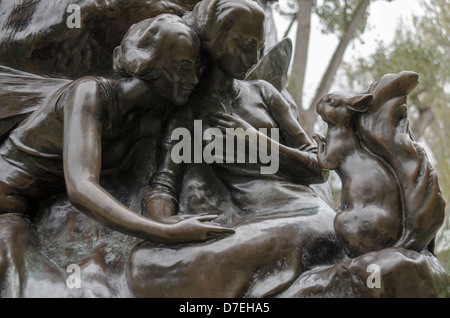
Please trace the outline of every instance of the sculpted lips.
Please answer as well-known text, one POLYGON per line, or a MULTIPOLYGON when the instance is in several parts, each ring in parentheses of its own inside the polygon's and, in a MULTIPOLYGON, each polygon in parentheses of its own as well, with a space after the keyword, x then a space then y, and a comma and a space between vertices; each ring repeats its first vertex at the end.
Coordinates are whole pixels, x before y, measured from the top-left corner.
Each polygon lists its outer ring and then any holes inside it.
POLYGON ((189 96, 194 88, 195 88, 195 85, 185 85, 181 86, 181 91, 182 95, 189 96))
POLYGON ((243 64, 241 68, 241 69, 245 74, 249 72, 249 71, 256 65, 252 63, 250 64, 243 64))
POLYGON ((243 76, 245 76, 250 70, 251 69, 253 68, 253 64, 252 66, 245 65, 242 65, 239 69, 239 74, 243 76))
POLYGON ((245 65, 245 63, 243 67, 246 71, 248 71, 253 68, 254 64, 245 65))

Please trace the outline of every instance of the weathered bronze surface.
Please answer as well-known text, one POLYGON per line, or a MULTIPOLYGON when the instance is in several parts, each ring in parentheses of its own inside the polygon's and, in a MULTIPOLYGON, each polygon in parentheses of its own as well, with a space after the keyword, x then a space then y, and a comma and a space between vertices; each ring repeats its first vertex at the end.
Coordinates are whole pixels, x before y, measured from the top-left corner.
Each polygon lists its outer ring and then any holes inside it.
POLYGON ((331 170, 336 170, 342 182, 341 211, 336 217, 334 222, 336 233, 346 252, 349 256, 353 257, 392 246, 398 239, 401 233, 401 200, 398 186, 394 175, 382 161, 364 150, 354 129, 355 118, 359 112, 365 112, 372 103, 373 95, 364 95, 349 97, 337 94, 331 94, 324 97, 317 106, 317 111, 328 125, 327 138, 314 135, 319 147, 318 158, 321 165, 325 168, 331 170), (369 177, 372 182, 367 182, 369 177))
POLYGON ((350 97, 337 94, 328 94, 317 104, 317 111, 328 125, 327 138, 315 135, 319 148, 318 158, 322 166, 330 170, 336 170, 342 181, 343 186, 341 204, 341 212, 336 216, 335 223, 336 233, 348 255, 353 257, 388 247, 396 246, 418 251, 423 250, 433 239, 443 221, 445 203, 442 198, 436 174, 430 164, 423 148, 415 141, 409 130, 406 101, 408 93, 414 89, 418 82, 418 74, 406 70, 398 74, 385 75, 378 81, 372 84, 363 95, 350 97))
POLYGON ((326 138, 316 134, 310 139, 298 123, 297 107, 285 87, 293 47, 289 39, 278 40, 269 1, 238 0, 166 1, 79 1, 82 28, 68 28, 66 23, 69 0, 50 5, 45 1, 9 1, 1 1, 0 52, 0 297, 425 297, 450 296, 450 277, 432 254, 432 241, 442 221, 444 206, 436 176, 423 150, 410 135, 407 120, 406 98, 417 83, 418 75, 410 71, 385 76, 363 92, 354 96, 335 93, 323 97, 316 109, 328 126, 326 138), (337 214, 333 206, 327 171, 336 170, 342 181, 342 205, 337 214), (371 286, 368 279, 372 266, 378 266, 382 286, 371 286), (71 266, 78 268, 80 286, 72 286, 68 281, 71 266), (180 139, 174 138, 181 131, 193 138, 180 153, 180 139), (204 153, 214 148, 214 154, 207 160, 204 153), (177 162, 174 153, 187 160, 177 162), (234 141, 232 153, 226 142, 234 141))

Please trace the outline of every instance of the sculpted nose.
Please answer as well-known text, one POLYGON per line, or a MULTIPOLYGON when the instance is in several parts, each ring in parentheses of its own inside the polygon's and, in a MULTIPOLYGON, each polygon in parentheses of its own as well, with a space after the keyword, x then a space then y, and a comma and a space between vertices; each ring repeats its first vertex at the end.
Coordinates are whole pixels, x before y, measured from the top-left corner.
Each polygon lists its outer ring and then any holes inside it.
POLYGON ((188 75, 187 77, 186 86, 188 86, 192 89, 196 87, 199 82, 199 78, 198 77, 197 72, 195 69, 191 69, 193 70, 190 70, 188 75))
POLYGON ((243 57, 244 64, 247 68, 251 68, 257 64, 259 60, 259 50, 256 48, 251 51, 252 52, 247 52, 243 57))
POLYGON ((253 66, 257 64, 259 59, 259 52, 258 48, 255 48, 251 53, 249 57, 249 64, 250 62, 252 66, 253 66))
POLYGON ((193 72, 193 76, 192 83, 195 85, 193 86, 197 86, 198 82, 199 84, 199 79, 196 71, 193 72))

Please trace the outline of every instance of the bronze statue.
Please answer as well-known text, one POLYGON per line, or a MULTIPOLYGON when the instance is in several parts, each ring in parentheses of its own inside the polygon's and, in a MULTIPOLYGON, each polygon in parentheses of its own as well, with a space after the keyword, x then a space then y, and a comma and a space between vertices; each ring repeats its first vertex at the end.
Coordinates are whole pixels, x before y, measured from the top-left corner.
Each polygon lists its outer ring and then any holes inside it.
POLYGON ((413 72, 404 71, 397 74, 384 75, 379 81, 372 84, 365 94, 350 97, 336 93, 327 95, 317 104, 317 112, 328 125, 327 138, 318 135, 314 135, 319 147, 318 159, 323 168, 330 170, 336 170, 342 181, 341 211, 336 217, 334 222, 336 233, 348 255, 352 257, 394 246, 420 251, 430 243, 443 220, 445 204, 441 197, 436 175, 428 160, 422 147, 414 141, 409 130, 406 103, 407 95, 418 84, 418 75, 413 72))
MULTIPOLYGON (((202 42, 206 62, 201 80, 188 102, 193 110, 193 119, 202 120, 204 131, 212 127, 226 132, 226 128, 242 128, 255 136, 270 149, 276 143, 280 150, 279 170, 272 174, 261 174, 262 162, 229 163, 225 160, 221 160, 201 169, 209 172, 206 187, 217 189, 211 182, 217 177, 222 185, 221 191, 229 194, 236 211, 223 211, 217 222, 234 228, 235 234, 221 240, 199 245, 183 246, 173 250, 146 241, 136 247, 129 260, 128 269, 129 285, 135 295, 141 297, 240 297, 245 293, 249 296, 271 296, 295 279, 298 272, 315 264, 320 264, 330 259, 342 258, 333 230, 334 210, 308 185, 325 182, 327 174, 318 164, 316 149, 293 115, 289 104, 277 89, 267 82, 259 80, 244 81, 248 73, 257 63, 264 44, 264 13, 253 0, 204 0, 195 7, 191 15, 185 16, 186 21, 196 29, 202 42), (260 128, 280 129, 280 141, 261 133, 260 128), (275 270, 282 278, 266 285, 263 277, 275 270), (259 270, 251 289, 243 289, 249 278, 259 270), (183 262, 183 271, 171 271, 173 262, 183 262), (170 277, 170 289, 166 288, 163 277, 170 277), (222 287, 218 288, 209 285, 212 279, 222 287), (283 250, 269 256, 264 251, 283 250), (298 266, 297 259, 302 259, 302 265, 298 266), (323 252, 315 253, 319 249, 323 252)), ((180 197, 172 197, 180 192, 176 187, 183 171, 180 164, 174 164, 171 158, 171 150, 166 147, 163 151, 167 157, 160 159, 162 164, 153 177, 153 187, 144 206, 149 216, 163 222, 178 213, 194 213, 202 206, 191 205, 191 211, 179 211, 176 204, 180 197)), ((224 153, 216 153, 217 159, 223 159, 229 155, 224 148, 224 153)), ((192 180, 184 178, 187 188, 192 180)))
POLYGON ((436 173, 429 160, 423 147, 414 138, 410 131, 406 105, 407 95, 417 86, 419 75, 410 71, 403 71, 396 74, 386 74, 368 88, 364 93, 373 94, 374 100, 372 105, 367 112, 362 113, 357 124, 357 128, 362 141, 369 151, 375 154, 385 161, 395 174, 401 189, 401 196, 403 204, 402 215, 402 234, 400 239, 396 242, 395 246, 413 250, 420 251, 432 243, 435 236, 444 219, 445 202, 442 197, 436 173))
MULTIPOLYGON (((203 128, 216 127, 226 132, 226 128, 243 128, 266 144, 269 150, 275 143, 279 149, 279 172, 262 176, 260 168, 261 163, 214 163, 214 169, 221 180, 231 192, 234 203, 243 211, 254 215, 281 212, 297 212, 308 205, 306 197, 312 199, 309 208, 316 206, 313 201, 321 199, 306 185, 325 182, 328 174, 319 167, 315 147, 291 113, 289 104, 277 89, 265 81, 242 81, 258 61, 264 42, 264 12, 252 1, 202 1, 186 19, 199 33, 207 61, 201 83, 194 92, 189 102, 192 106, 195 118, 202 120, 203 128), (280 143, 259 132, 259 128, 278 128, 280 132, 280 143), (266 188, 267 194, 263 199, 258 194, 266 188), (301 193, 305 193, 304 199, 301 193)), ((215 154, 224 158, 227 154, 215 154)), ((178 191, 168 190, 173 193, 178 191)), ((164 162, 171 160, 167 158, 164 162)))
MULTIPOLYGON (((166 13, 182 16, 191 10, 201 0, 112 0, 108 1, 88 0, 60 0, 53 2, 46 0, 3 0, 0 4, 0 43, 0 57, 1 65, 28 72, 53 77, 77 79, 82 76, 88 76, 97 75, 111 77, 115 75, 111 67, 113 59, 112 52, 120 43, 126 32, 134 23, 166 13), (79 8, 79 27, 68 28, 67 21, 71 19, 69 6, 76 4, 79 8)), ((278 39, 270 4, 273 0, 258 0, 265 7, 268 16, 266 31, 269 44, 268 48, 277 43, 278 39)))
POLYGON ((445 204, 442 198, 434 169, 430 165, 424 150, 414 139, 409 129, 407 114, 407 95, 418 85, 418 73, 403 71, 397 74, 386 74, 361 94, 352 96, 335 93, 325 95, 317 105, 317 112, 328 125, 327 136, 313 135, 319 146, 318 158, 320 163, 325 169, 336 170, 342 182, 342 203, 334 222, 336 234, 344 250, 350 257, 330 266, 319 267, 300 275, 297 280, 277 297, 334 297, 336 290, 340 290, 340 297, 449 297, 450 275, 436 263, 433 254, 433 239, 438 228, 442 224, 445 204), (366 272, 371 272, 373 276, 367 276, 366 272), (347 284, 352 288, 341 288, 347 284))
POLYGON ((145 129, 145 123, 140 123, 138 118, 166 99, 177 105, 184 105, 197 82, 197 68, 199 56, 199 42, 193 31, 183 23, 179 17, 172 15, 161 15, 156 18, 142 21, 130 28, 122 43, 115 51, 114 69, 125 77, 117 80, 109 80, 99 77, 85 77, 65 85, 48 98, 23 122, 11 131, 0 147, 1 161, 0 205, 2 213, 18 213, 28 215, 35 213, 37 202, 65 188, 72 204, 100 222, 114 229, 145 239, 160 240, 166 243, 203 240, 209 238, 212 232, 230 234, 230 230, 200 223, 212 219, 211 216, 187 218, 176 224, 165 225, 154 222, 125 207, 102 188, 99 182, 101 170, 113 168, 123 160, 145 129))
POLYGON ((351 96, 331 94, 323 98, 317 108, 329 128, 326 138, 316 135, 317 147, 298 123, 297 107, 285 87, 293 45, 289 39, 277 40, 269 0, 166 0, 110 1, 80 0, 82 30, 66 26, 68 0, 49 5, 42 0, 0 2, 0 42, 0 209, 0 297, 411 297, 449 296, 450 277, 431 253, 434 234, 442 221, 443 203, 436 177, 423 149, 412 139, 407 126, 405 97, 417 83, 417 73, 407 72, 385 76, 361 94, 351 96), (343 181, 342 211, 333 211, 327 173, 336 168, 343 181), (78 265, 82 288, 70 287, 68 269, 78 265), (382 287, 369 285, 370 271, 378 265, 382 287), (176 139, 185 133, 193 139, 176 139))
POLYGON ((317 111, 321 117, 328 125, 328 129, 326 138, 317 134, 313 135, 318 145, 318 159, 321 166, 329 170, 336 170, 342 181, 341 208, 334 222, 336 234, 347 254, 353 257, 392 246, 398 239, 401 233, 401 204, 400 191, 394 175, 380 159, 367 153, 360 144, 357 134, 353 130, 358 113, 365 112, 372 105, 373 95, 346 96, 341 94, 334 93, 324 96, 317 105, 317 111))

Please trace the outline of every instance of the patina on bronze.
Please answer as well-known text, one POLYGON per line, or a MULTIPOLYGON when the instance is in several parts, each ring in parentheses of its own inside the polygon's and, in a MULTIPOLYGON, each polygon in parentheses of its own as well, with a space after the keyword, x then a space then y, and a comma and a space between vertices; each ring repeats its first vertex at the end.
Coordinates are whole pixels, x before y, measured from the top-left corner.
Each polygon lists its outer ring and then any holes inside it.
MULTIPOLYGON (((264 45, 264 13, 253 0, 214 1, 204 0, 196 6, 191 14, 185 16, 186 21, 198 31, 204 51, 205 63, 203 75, 189 102, 193 110, 193 118, 202 121, 204 129, 214 127, 224 131, 228 128, 243 128, 267 144, 277 143, 280 150, 279 162, 280 168, 275 174, 262 175, 260 169, 261 163, 215 163, 210 166, 203 166, 205 179, 184 178, 185 186, 194 188, 205 181, 205 187, 218 191, 224 191, 210 181, 217 180, 229 195, 235 210, 222 212, 222 217, 217 220, 221 224, 233 226, 236 234, 207 245, 181 247, 174 251, 159 247, 155 247, 153 243, 142 243, 133 251, 128 264, 129 283, 133 292, 140 297, 187 297, 192 294, 201 297, 223 296, 234 297, 241 295, 241 288, 255 274, 254 284, 247 292, 249 296, 270 296, 294 280, 301 269, 342 257, 335 238, 332 224, 335 211, 308 185, 325 182, 327 174, 318 164, 316 148, 293 115, 289 104, 278 90, 270 84, 262 80, 243 81, 258 61, 264 45), (168 276, 174 261, 184 263, 183 267, 191 273, 187 276, 182 272, 172 273, 170 290, 164 286, 164 277, 168 276), (260 128, 279 128, 281 140, 277 141, 259 131, 260 128), (280 279, 264 285, 264 277, 275 270, 280 279), (283 250, 280 254, 275 253, 269 257, 263 250, 283 250), (314 251, 319 249, 323 252, 314 255, 314 251), (217 282, 217 286, 210 286, 211 281, 217 282)), ((175 188, 183 170, 171 164, 170 151, 166 148, 167 157, 161 161, 166 165, 156 171, 146 208, 148 215, 162 221, 179 212, 172 203, 178 198, 168 199, 168 195, 182 192, 175 188), (161 206, 167 207, 162 214, 161 206)), ((201 209, 200 205, 190 204, 189 214, 201 209)), ((226 157, 226 153, 219 153, 217 157, 226 157)), ((224 194, 212 192, 212 196, 224 194)))
MULTIPOLYGON (((202 120, 203 128, 216 127, 224 131, 228 128, 241 128, 268 144, 267 148, 271 150, 271 143, 276 143, 280 150, 279 163, 279 172, 268 176, 262 176, 258 164, 214 164, 215 172, 231 192, 234 202, 241 210, 251 214, 282 212, 292 212, 301 210, 301 194, 291 190, 297 186, 300 192, 308 192, 309 188, 300 186, 324 182, 328 174, 320 168, 317 161, 316 148, 298 123, 291 111, 289 104, 277 89, 264 80, 244 81, 248 73, 257 63, 264 44, 264 12, 252 1, 237 1, 204 1, 195 7, 194 11, 185 18, 199 33, 205 53, 206 65, 202 80, 189 102, 193 109, 194 118, 202 120), (279 128, 281 137, 280 143, 257 131, 261 128, 279 128), (263 201, 258 195, 263 188, 267 193, 263 201), (280 190, 283 182, 289 182, 284 190, 280 190), (285 207, 279 204, 286 201, 285 207)), ((215 154, 225 158, 227 154, 215 154)), ((168 193, 178 191, 169 188, 168 193)), ((171 158, 166 158, 163 162, 168 162, 171 158)))
MULTIPOLYGON (((236 0, 170 1, 79 1, 84 29, 66 29, 66 1, 47 7, 44 1, 1 2, 0 11, 7 19, 0 21, 0 63, 0 128, 4 158, 0 172, 3 183, 2 208, 14 213, 0 214, 0 296, 7 297, 432 297, 449 295, 450 277, 429 250, 435 233, 442 222, 443 203, 435 174, 422 148, 408 134, 405 97, 417 83, 417 74, 406 72, 385 76, 359 95, 326 95, 318 105, 318 112, 329 125, 327 137, 315 136, 317 147, 298 123, 297 107, 285 87, 293 45, 288 39, 277 41, 269 1, 236 0), (215 127, 220 133, 241 127, 249 134, 233 137, 242 141, 255 137, 270 149, 276 144, 279 149, 279 168, 274 174, 260 174, 265 162, 174 163, 171 152, 176 143, 171 134, 179 127, 195 133, 199 120, 203 131, 215 127), (326 175, 336 168, 343 181, 343 206, 337 214, 332 207, 326 175), (70 267, 80 268, 81 288, 75 288, 68 282, 70 267), (381 286, 369 284, 372 268, 379 268, 381 286), (280 138, 263 130, 278 129, 280 138), (23 176, 31 176, 28 184, 23 176)), ((225 152, 216 154, 219 159, 228 156, 225 152)), ((211 144, 205 139, 200 148, 211 144)))
MULTIPOLYGON (((124 233, 145 239, 170 243, 210 239, 216 233, 232 233, 232 230, 202 223, 215 217, 209 216, 186 218, 175 224, 165 225, 146 218, 124 206, 100 185, 100 173, 102 169, 111 169, 121 163, 142 134, 146 133, 145 123, 139 122, 141 115, 167 100, 176 105, 184 105, 197 82, 197 68, 199 60, 199 41, 193 31, 183 23, 179 17, 171 15, 161 15, 153 19, 145 20, 133 26, 115 52, 114 69, 126 77, 116 80, 110 80, 99 77, 87 77, 65 84, 47 99, 17 127, 11 131, 1 145, 0 176, 0 204, 2 213, 34 215, 39 201, 66 189, 69 200, 78 209, 106 226, 124 233)), ((9 249, 15 249, 14 239, 2 238, 8 240, 9 249)))
POLYGON ((312 136, 316 139, 319 148, 318 157, 320 163, 325 169, 336 170, 342 182, 341 208, 334 221, 336 233, 348 255, 353 257, 392 246, 397 240, 401 233, 401 200, 398 186, 394 175, 380 159, 367 153, 360 144, 357 134, 353 130, 357 114, 366 111, 373 101, 373 95, 348 96, 337 94, 329 94, 322 99, 317 106, 317 111, 328 125, 327 138, 316 135, 312 136), (368 176, 373 182, 367 182, 368 176))
POLYGON ((314 136, 319 146, 318 158, 324 168, 337 171, 342 181, 341 212, 336 216, 335 223, 336 232, 346 251, 352 257, 394 246, 420 251, 430 243, 443 221, 445 204, 441 196, 436 174, 421 146, 415 142, 409 130, 406 101, 408 93, 414 89, 418 82, 418 74, 408 71, 404 71, 397 74, 388 74, 370 86, 365 95, 347 96, 339 94, 328 94, 317 104, 317 111, 328 125, 327 137, 314 136))

